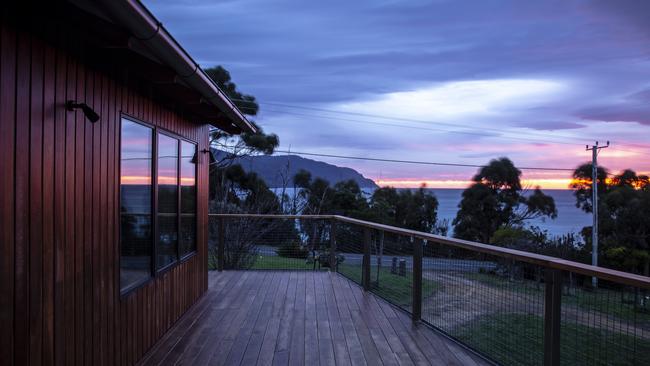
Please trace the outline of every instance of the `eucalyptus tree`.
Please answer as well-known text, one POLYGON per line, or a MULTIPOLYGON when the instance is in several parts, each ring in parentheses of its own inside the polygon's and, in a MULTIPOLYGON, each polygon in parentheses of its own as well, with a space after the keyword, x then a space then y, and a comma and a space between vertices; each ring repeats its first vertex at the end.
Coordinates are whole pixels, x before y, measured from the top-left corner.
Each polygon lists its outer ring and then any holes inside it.
POLYGON ((481 168, 473 178, 473 184, 463 192, 457 215, 453 221, 454 229, 454 236, 463 239, 489 243, 495 232, 500 228, 522 226, 526 221, 542 217, 557 218, 557 211, 553 198, 543 193, 539 187, 534 188, 533 192, 527 195, 521 182, 521 171, 517 169, 510 159, 503 157, 491 161, 485 166, 481 168))

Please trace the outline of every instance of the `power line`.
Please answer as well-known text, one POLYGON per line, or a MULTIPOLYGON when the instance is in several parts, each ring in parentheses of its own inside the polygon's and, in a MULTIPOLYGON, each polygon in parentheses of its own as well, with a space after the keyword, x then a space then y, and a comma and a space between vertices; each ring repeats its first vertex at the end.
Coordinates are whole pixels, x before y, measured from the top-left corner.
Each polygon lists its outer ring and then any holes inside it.
MULTIPOLYGON (((340 117, 308 114, 291 111, 279 110, 266 110, 269 112, 299 116, 303 117, 316 118, 327 120, 334 120, 365 124, 395 127, 411 129, 470 135, 483 137, 500 139, 521 141, 545 144, 554 144, 581 147, 585 144, 574 142, 568 142, 553 140, 545 140, 514 136, 510 136, 506 134, 513 134, 533 136, 553 136, 544 134, 534 134, 522 132, 503 132, 505 131, 489 128, 482 128, 482 130, 498 131, 498 135, 492 134, 468 131, 449 130, 437 128, 412 126, 400 124, 344 118, 340 117)), ((646 155, 650 156, 650 152, 644 152, 642 151, 617 148, 612 150, 646 155)), ((343 112, 336 112, 343 114, 375 116, 371 115, 343 112)), ((469 130, 477 130, 472 128, 450 124, 447 124, 469 130)), ((378 117, 378 118, 402 120, 410 120, 388 117, 378 117)), ((238 107, 242 109, 254 110, 254 108, 244 107, 238 107)), ((304 107, 303 109, 321 110, 322 109, 304 107)), ((277 103, 263 103, 266 104, 274 105, 277 103)), ((443 123, 431 122, 438 124, 446 124, 443 123)), ((563 135, 558 136, 563 137, 563 135)))
MULTIPOLYGON (((373 158, 354 156, 341 155, 327 154, 304 152, 284 150, 275 150, 275 152, 280 153, 301 155, 348 159, 355 160, 375 161, 382 162, 413 164, 423 165, 444 166, 463 167, 482 168, 487 166, 485 165, 470 164, 458 163, 436 162, 405 160, 393 159, 373 158)), ((534 167, 517 167, 518 169, 525 170, 554 171, 570 171, 572 172, 576 169, 570 168, 556 168, 534 167)))
POLYGON ((463 131, 439 129, 428 127, 421 127, 373 121, 366 121, 347 118, 327 116, 321 116, 288 111, 269 110, 272 112, 292 115, 306 117, 323 119, 328 120, 334 120, 365 124, 384 126, 396 127, 410 129, 431 131, 451 133, 476 136, 501 139, 522 141, 546 144, 558 144, 581 147, 585 144, 556 141, 546 141, 521 137, 508 136, 504 135, 502 130, 500 135, 468 131, 463 131))
MULTIPOLYGON (((457 128, 471 129, 475 131, 475 127, 463 125, 462 124, 428 120, 423 120, 419 119, 395 116, 389 116, 367 113, 344 111, 332 109, 313 107, 273 102, 257 102, 260 104, 289 108, 309 110, 323 112, 333 113, 365 117, 376 118, 387 120, 393 120, 409 122, 428 125, 434 124, 457 128)), ((554 138, 559 137, 573 139, 576 137, 564 135, 539 133, 533 133, 521 131, 519 133, 537 137, 542 136, 554 138)), ((500 129, 486 127, 482 127, 481 130, 488 130, 501 133, 504 132, 500 129)), ((247 102, 247 101, 240 99, 233 99, 234 101, 247 102)), ((242 107, 248 109, 253 109, 249 107, 242 107)))

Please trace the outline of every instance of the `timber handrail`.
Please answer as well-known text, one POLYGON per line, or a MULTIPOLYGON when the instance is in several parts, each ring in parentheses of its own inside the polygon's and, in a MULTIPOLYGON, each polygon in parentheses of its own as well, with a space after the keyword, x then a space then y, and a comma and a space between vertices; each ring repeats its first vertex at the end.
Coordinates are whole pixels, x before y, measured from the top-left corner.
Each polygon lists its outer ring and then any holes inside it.
POLYGON ((338 215, 282 215, 260 214, 208 214, 212 217, 253 218, 282 219, 320 219, 335 220, 374 229, 413 237, 445 245, 516 260, 548 268, 568 271, 588 276, 594 276, 606 280, 626 285, 650 289, 650 277, 643 276, 616 270, 604 268, 543 255, 507 248, 453 238, 371 222, 338 215))

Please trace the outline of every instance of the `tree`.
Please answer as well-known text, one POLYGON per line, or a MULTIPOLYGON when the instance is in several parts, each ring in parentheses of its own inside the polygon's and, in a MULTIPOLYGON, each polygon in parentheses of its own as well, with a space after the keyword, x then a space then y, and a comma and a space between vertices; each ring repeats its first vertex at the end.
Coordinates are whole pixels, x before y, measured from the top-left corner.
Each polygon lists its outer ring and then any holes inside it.
MULTIPOLYGON (((426 186, 422 185, 419 189, 414 192, 410 190, 403 190, 399 191, 392 187, 383 187, 375 190, 370 200, 369 208, 366 219, 388 225, 432 233, 446 234, 446 230, 442 229, 444 225, 438 225, 437 218, 438 201, 436 197, 425 190, 426 186)), ((386 243, 385 233, 381 231, 373 244, 376 255, 376 279, 379 280, 386 243)), ((396 236, 397 241, 407 239, 402 236, 396 236)))
POLYGON ((526 196, 520 180, 521 172, 508 158, 503 157, 492 161, 486 166, 481 168, 473 178, 473 184, 463 192, 462 199, 459 205, 459 210, 453 222, 454 228, 454 236, 463 239, 490 243, 493 235, 499 228, 506 227, 522 226, 526 221, 542 217, 557 218, 557 212, 553 198, 544 194, 538 186, 530 195, 526 196))
POLYGON ((356 181, 352 180, 346 180, 335 184, 332 190, 330 206, 330 213, 335 214, 353 217, 363 217, 368 209, 368 203, 364 194, 356 181))
POLYGON ((398 191, 392 187, 383 187, 374 191, 370 201, 370 219, 374 221, 389 225, 420 231, 432 233, 439 233, 437 222, 437 214, 438 202, 436 196, 426 191, 426 186, 422 185, 417 191, 405 190, 398 191))
MULTIPOLYGON (((224 263, 226 269, 236 269, 249 268, 255 263, 257 247, 262 244, 274 247, 280 247, 290 245, 300 241, 298 233, 293 220, 267 219, 251 216, 225 220, 226 243, 224 263)), ((238 165, 233 165, 224 169, 224 175, 228 184, 225 188, 225 201, 217 200, 211 202, 210 210, 214 212, 229 213, 280 214, 284 212, 279 198, 255 172, 247 173, 238 165)), ((216 220, 210 220, 211 239, 217 237, 218 224, 216 220)), ((217 249, 215 243, 211 243, 210 260, 214 266, 217 259, 217 249)))
POLYGON ((297 190, 295 194, 301 202, 301 208, 300 213, 308 215, 318 215, 331 212, 331 198, 333 193, 327 180, 320 178, 312 179, 311 173, 302 169, 294 176, 293 183, 297 190))
MULTIPOLYGON (((592 212, 592 194, 593 190, 592 181, 592 163, 586 163, 581 165, 574 171, 572 180, 569 187, 574 190, 574 194, 576 198, 576 206, 586 212, 592 212)), ((604 167, 597 167, 598 195, 605 195, 609 187, 606 180, 609 173, 604 167)))
MULTIPOLYGON (((279 139, 277 135, 273 134, 265 134, 259 125, 253 121, 249 121, 258 129, 255 133, 244 132, 238 135, 234 135, 214 128, 210 133, 210 145, 218 149, 229 153, 218 163, 222 167, 229 164, 237 157, 257 153, 272 154, 274 150, 279 144, 279 139)), ((242 93, 232 80, 229 72, 221 66, 204 69, 208 75, 231 100, 243 114, 250 116, 256 116, 259 110, 259 106, 254 96, 242 93)))
MULTIPOLYGON (((548 232, 534 226, 527 228, 520 227, 502 227, 496 231, 490 241, 494 244, 499 246, 571 260, 580 261, 584 259, 584 253, 582 244, 578 239, 575 234, 571 233, 560 236, 549 236, 548 232)), ((540 266, 496 258, 496 262, 507 274, 512 281, 518 275, 522 277, 534 275, 535 280, 538 288, 540 288, 542 274, 540 266)), ((573 275, 569 272, 569 278, 570 284, 573 284, 573 275)))
MULTIPOLYGON (((628 169, 608 180, 609 172, 604 168, 599 167, 597 175, 599 199, 598 203, 599 229, 599 255, 602 265, 645 275, 650 275, 650 179, 644 175, 638 175, 632 170, 628 169)), ((593 211, 591 163, 580 165, 573 173, 574 179, 571 184, 576 198, 576 206, 587 212, 593 211)), ((581 231, 586 244, 586 250, 590 253, 592 248, 591 235, 592 227, 586 227, 581 231)))
MULTIPOLYGON (((279 143, 279 137, 275 134, 267 134, 253 121, 249 121, 255 126, 257 131, 253 133, 245 132, 236 135, 214 128, 210 132, 210 146, 219 158, 217 162, 210 167, 210 198, 225 201, 226 185, 225 169, 232 165, 238 157, 254 154, 272 154, 279 143)), ((232 80, 229 72, 221 66, 204 69, 207 74, 244 114, 250 116, 256 116, 259 110, 259 106, 254 96, 246 94, 240 91, 232 80)))

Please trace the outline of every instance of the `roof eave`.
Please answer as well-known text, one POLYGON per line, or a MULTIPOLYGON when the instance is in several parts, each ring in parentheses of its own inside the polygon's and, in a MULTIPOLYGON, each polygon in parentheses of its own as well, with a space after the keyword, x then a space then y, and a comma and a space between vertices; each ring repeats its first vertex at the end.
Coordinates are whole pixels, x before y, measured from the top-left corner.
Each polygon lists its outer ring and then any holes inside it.
POLYGON ((101 0, 103 7, 109 12, 110 16, 131 32, 133 36, 144 44, 163 62, 173 69, 184 82, 201 94, 206 101, 215 107, 225 115, 233 125, 233 130, 252 133, 256 132, 255 126, 249 121, 226 95, 164 28, 160 22, 140 3, 134 0, 117 1, 113 0, 101 0))

